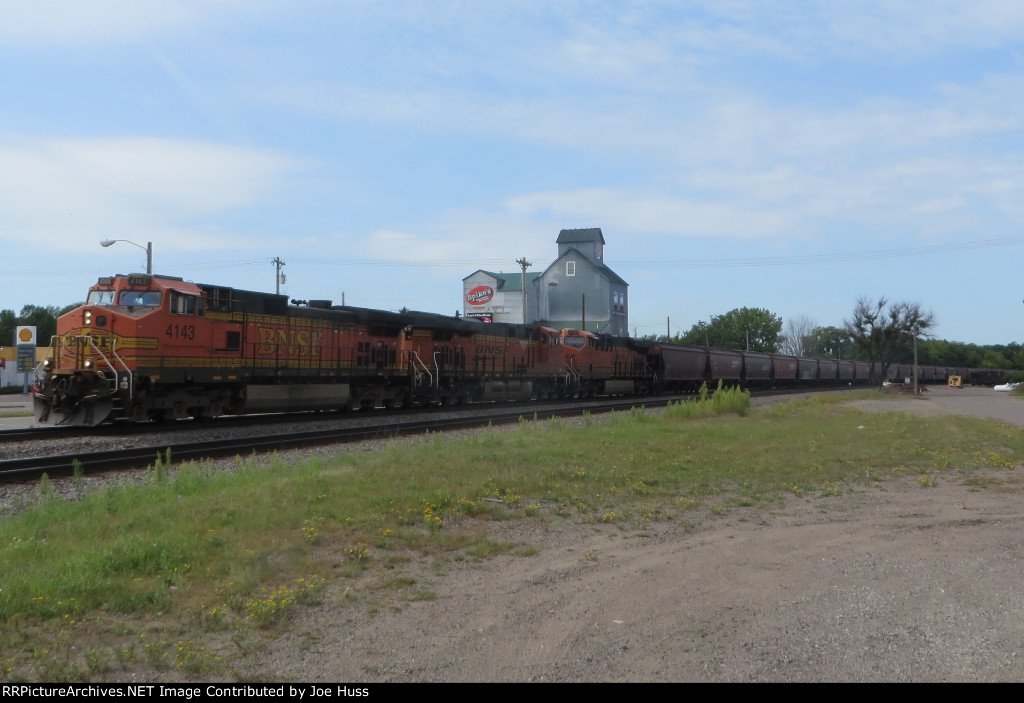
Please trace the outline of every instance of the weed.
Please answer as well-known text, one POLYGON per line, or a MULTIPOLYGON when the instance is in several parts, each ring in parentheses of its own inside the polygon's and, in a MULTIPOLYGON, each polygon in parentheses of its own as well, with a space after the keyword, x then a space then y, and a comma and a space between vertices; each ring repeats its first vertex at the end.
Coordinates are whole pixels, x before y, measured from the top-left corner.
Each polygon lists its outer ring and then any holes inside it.
POLYGON ((265 627, 276 623, 283 619, 289 608, 295 601, 295 592, 287 586, 282 586, 272 592, 268 593, 264 589, 262 598, 251 598, 245 603, 246 617, 258 626, 265 627))
POLYGON ((359 543, 359 544, 347 547, 342 550, 346 558, 351 561, 360 562, 364 562, 368 560, 369 556, 369 549, 367 545, 363 543, 359 543))
POLYGON ((73 484, 75 495, 80 497, 82 495, 84 486, 84 470, 82 462, 76 458, 72 461, 73 484))
POLYGON ((442 526, 442 518, 434 512, 435 506, 429 505, 423 510, 424 522, 430 532, 436 532, 440 530, 442 526))
POLYGON ((40 478, 39 487, 39 495, 44 502, 54 498, 54 487, 52 482, 47 473, 44 472, 40 478))
POLYGON ((321 535, 316 522, 322 522, 322 517, 319 521, 314 521, 307 519, 303 521, 302 532, 305 539, 311 544, 316 544, 320 541, 321 535))

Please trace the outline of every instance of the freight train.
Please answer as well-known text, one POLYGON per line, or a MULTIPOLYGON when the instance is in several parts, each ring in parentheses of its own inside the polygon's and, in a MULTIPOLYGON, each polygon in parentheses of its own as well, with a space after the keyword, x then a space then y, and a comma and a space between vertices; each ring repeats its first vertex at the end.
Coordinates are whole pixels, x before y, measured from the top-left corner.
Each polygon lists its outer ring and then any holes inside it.
MULTIPOLYGON (((418 312, 394 312, 333 305, 321 299, 290 305, 286 296, 194 283, 162 275, 133 274, 102 277, 90 288, 86 304, 60 317, 52 344, 53 354, 42 363, 34 394, 35 416, 39 424, 92 426, 111 421, 144 421, 283 411, 353 409, 500 400, 520 400, 696 390, 703 384, 741 384, 748 387, 866 385, 882 371, 862 362, 818 359, 661 343, 544 326, 489 323, 418 312)), ((948 375, 968 376, 969 370, 919 366, 920 381, 944 383, 948 375)), ((890 378, 910 377, 913 367, 890 366, 890 378)))

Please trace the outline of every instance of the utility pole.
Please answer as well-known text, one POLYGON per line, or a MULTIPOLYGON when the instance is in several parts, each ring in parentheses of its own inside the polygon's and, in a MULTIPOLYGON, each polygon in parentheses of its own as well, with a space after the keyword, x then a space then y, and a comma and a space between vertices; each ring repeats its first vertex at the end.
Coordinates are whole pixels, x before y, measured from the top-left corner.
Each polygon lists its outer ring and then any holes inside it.
POLYGON ((280 286, 286 279, 285 275, 281 272, 281 268, 286 264, 278 257, 276 257, 270 262, 276 266, 275 285, 276 283, 275 290, 276 294, 280 294, 280 286))
POLYGON ((919 392, 918 381, 918 358, 917 345, 918 329, 916 323, 913 332, 913 343, 914 341, 913 350, 914 355, 913 374, 914 374, 913 389, 914 397, 916 398, 919 392))
POLYGON ((515 262, 521 266, 521 281, 522 303, 522 323, 525 324, 528 322, 527 317, 527 302, 526 279, 526 270, 533 264, 525 259, 525 257, 522 257, 515 262))

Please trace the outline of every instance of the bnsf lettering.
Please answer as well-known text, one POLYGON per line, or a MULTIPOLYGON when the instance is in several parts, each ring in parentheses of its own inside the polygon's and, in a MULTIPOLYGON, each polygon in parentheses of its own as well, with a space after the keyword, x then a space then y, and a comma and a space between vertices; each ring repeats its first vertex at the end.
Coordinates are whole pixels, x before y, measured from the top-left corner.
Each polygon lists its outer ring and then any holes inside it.
POLYGON ((69 347, 77 347, 86 350, 90 349, 94 345, 101 349, 108 349, 110 344, 110 337, 104 336, 92 336, 91 343, 86 338, 70 335, 64 338, 64 346, 69 347))
POLYGON ((315 350, 320 347, 323 333, 305 329, 288 329, 258 328, 259 336, 259 343, 257 347, 257 355, 264 355, 285 354, 291 356, 315 355, 315 350))
POLYGON ((505 354, 508 350, 507 346, 498 344, 478 344, 476 348, 476 354, 505 354))

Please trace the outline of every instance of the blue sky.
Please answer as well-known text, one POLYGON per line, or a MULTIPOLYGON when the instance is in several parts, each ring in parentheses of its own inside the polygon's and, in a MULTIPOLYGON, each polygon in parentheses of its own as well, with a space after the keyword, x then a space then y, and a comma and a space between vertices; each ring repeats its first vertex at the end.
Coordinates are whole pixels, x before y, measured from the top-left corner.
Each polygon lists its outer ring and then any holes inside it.
POLYGON ((144 270, 145 253, 127 243, 101 249, 99 240, 153 241, 155 272, 248 289, 274 290, 273 257, 284 259, 287 295, 386 309, 414 308, 450 314, 461 307, 461 279, 477 269, 516 271, 523 255, 540 271, 555 257, 560 228, 602 227, 606 239, 605 262, 630 283, 630 326, 640 335, 680 330, 739 306, 764 307, 786 319, 805 317, 821 325, 840 325, 861 296, 919 303, 935 314, 939 338, 983 344, 1024 341, 1024 287, 1019 276, 1024 237, 1024 2, 979 0, 621 2, 253 0, 0 0, 0 247, 7 262, 0 273, 0 308, 73 303, 98 276, 144 270))

